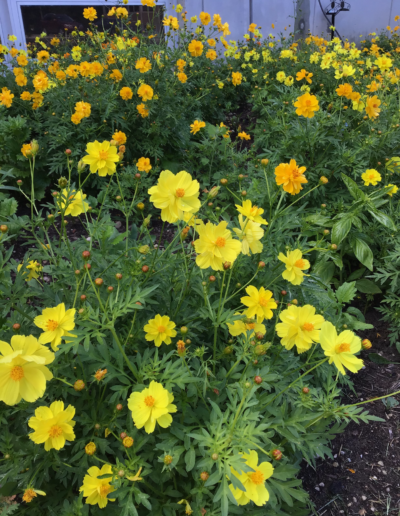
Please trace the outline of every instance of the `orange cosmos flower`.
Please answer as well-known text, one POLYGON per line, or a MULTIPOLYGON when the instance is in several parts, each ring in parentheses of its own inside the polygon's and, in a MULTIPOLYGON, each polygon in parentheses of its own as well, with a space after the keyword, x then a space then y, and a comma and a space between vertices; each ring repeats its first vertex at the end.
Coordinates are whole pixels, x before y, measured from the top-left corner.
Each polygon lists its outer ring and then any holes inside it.
POLYGON ((304 175, 303 175, 307 167, 298 167, 295 160, 291 159, 289 163, 282 163, 275 168, 276 181, 277 185, 283 185, 283 190, 293 195, 298 194, 302 188, 302 184, 308 182, 304 175))

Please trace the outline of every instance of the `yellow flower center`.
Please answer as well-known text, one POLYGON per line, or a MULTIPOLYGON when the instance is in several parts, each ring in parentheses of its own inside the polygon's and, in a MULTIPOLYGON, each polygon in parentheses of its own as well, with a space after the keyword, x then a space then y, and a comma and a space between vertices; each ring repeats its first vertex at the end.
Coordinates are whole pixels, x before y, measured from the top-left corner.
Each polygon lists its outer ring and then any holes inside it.
POLYGON ((246 325, 247 329, 249 330, 253 330, 255 327, 255 323, 249 323, 247 324, 246 325))
POLYGON ((372 179, 370 180, 374 179, 374 174, 372 173, 370 174, 369 175, 369 179, 372 179))
POLYGON ((57 328, 59 324, 57 321, 53 320, 48 320, 46 326, 48 331, 55 331, 57 328))
POLYGON ((265 307, 269 304, 268 303, 269 300, 265 298, 260 298, 259 300, 259 304, 261 307, 265 307))
POLYGON ((307 322, 303 324, 302 329, 306 331, 313 331, 314 329, 314 325, 311 323, 307 323, 307 322))
POLYGON ((14 366, 11 370, 10 376, 12 380, 16 381, 20 381, 24 376, 24 372, 22 366, 14 366))
POLYGON ((151 407, 154 405, 155 401, 155 399, 151 396, 146 396, 144 400, 144 402, 146 406, 151 407))
POLYGON ((49 437, 53 438, 60 437, 63 433, 63 431, 61 427, 57 425, 54 425, 49 429, 48 434, 49 432, 49 437))
POLYGON ((104 484, 99 487, 99 494, 101 498, 106 498, 109 493, 110 493, 111 487, 109 484, 104 484))
POLYGON ((300 259, 295 262, 294 266, 298 268, 303 268, 305 265, 305 261, 302 259, 300 259))
POLYGON ((218 237, 215 242, 215 244, 216 246, 221 248, 225 247, 226 239, 222 237, 218 237))
POLYGON ((264 476, 262 472, 258 470, 255 471, 255 472, 250 475, 251 480, 254 484, 259 485, 263 483, 264 481, 264 476))
POLYGON ((306 106, 311 106, 311 100, 306 100, 305 102, 306 106))
POLYGON ((166 329, 165 326, 160 325, 157 329, 159 333, 165 333, 166 329))
POLYGON ((251 215, 257 215, 258 211, 258 206, 253 206, 250 211, 251 215))
POLYGON ((340 343, 342 344, 338 344, 335 349, 336 353, 350 352, 350 344, 348 343, 340 343))
POLYGON ((182 188, 178 188, 176 191, 176 196, 180 198, 184 196, 185 194, 185 190, 182 188))
POLYGON ((24 493, 23 498, 22 496, 23 501, 24 501, 27 503, 31 502, 37 495, 33 489, 27 489, 24 493))
POLYGON ((102 160, 107 160, 108 156, 108 151, 104 150, 100 150, 99 153, 99 159, 102 160))

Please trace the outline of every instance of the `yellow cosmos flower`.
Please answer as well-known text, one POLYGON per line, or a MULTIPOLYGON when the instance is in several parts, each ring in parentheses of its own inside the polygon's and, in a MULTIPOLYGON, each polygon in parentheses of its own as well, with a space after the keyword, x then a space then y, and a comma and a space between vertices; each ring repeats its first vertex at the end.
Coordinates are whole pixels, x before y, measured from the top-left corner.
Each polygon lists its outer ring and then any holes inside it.
POLYGON ((7 87, 3 87, 0 93, 0 105, 4 105, 5 107, 10 108, 12 104, 14 96, 11 92, 7 87))
POLYGON ((18 335, 12 337, 10 344, 0 341, 0 400, 9 405, 15 405, 22 399, 31 403, 42 397, 46 389, 46 382, 52 379, 53 375, 46 366, 54 361, 55 355, 45 346, 41 345, 35 337, 18 335))
POLYGON ((264 234, 264 230, 261 228, 261 224, 252 221, 248 219, 244 220, 242 215, 240 214, 238 218, 239 220, 240 228, 233 228, 233 230, 238 236, 242 243, 242 254, 247 255, 261 253, 263 248, 263 244, 260 241, 264 234))
MULTIPOLYGON (((255 333, 260 333, 265 336, 266 332, 266 328, 265 325, 259 323, 253 318, 247 318, 247 317, 242 320, 236 320, 233 324, 227 323, 229 332, 232 336, 236 336, 244 334, 248 331, 253 330, 250 336, 251 339, 255 333)), ((235 315, 240 315, 239 313, 235 313, 235 315)))
POLYGON ((353 91, 351 84, 345 83, 340 85, 339 86, 336 90, 337 95, 341 97, 351 98, 353 91))
POLYGON ((147 341, 153 341, 158 348, 164 341, 167 345, 171 343, 171 338, 175 337, 177 333, 174 329, 177 325, 167 316, 162 316, 158 314, 154 319, 149 320, 147 325, 144 326, 144 330, 146 333, 145 337, 147 341))
POLYGON ((203 51, 203 43, 202 45, 201 41, 196 40, 193 40, 189 43, 188 48, 188 50, 193 57, 197 57, 202 55, 203 51))
POLYGON ((380 69, 380 70, 384 72, 384 71, 388 70, 392 67, 392 63, 393 64, 391 59, 385 56, 381 56, 376 59, 375 63, 380 69))
POLYGON ((205 122, 203 121, 196 120, 190 125, 191 129, 190 132, 193 134, 195 134, 201 130, 202 128, 206 126, 205 122))
POLYGON ((152 66, 150 61, 147 58, 143 57, 136 61, 135 68, 141 73, 145 73, 150 70, 151 70, 152 66))
POLYGON ((113 478, 112 469, 111 465, 104 464, 100 470, 97 466, 90 467, 87 472, 88 474, 84 476, 83 484, 80 488, 80 492, 83 492, 83 496, 86 497, 86 504, 94 505, 98 504, 99 508, 107 507, 108 501, 115 501, 115 499, 109 499, 108 495, 117 489, 111 485, 113 478), (109 474, 109 477, 99 478, 109 474))
POLYGON ((143 427, 148 434, 154 432, 157 423, 163 428, 169 427, 172 423, 172 418, 171 413, 177 412, 177 407, 173 404, 174 396, 158 382, 152 381, 149 387, 140 392, 133 392, 130 396, 128 402, 128 407, 132 412, 132 416, 135 426, 139 429, 143 427))
POLYGON ((268 224, 268 222, 260 216, 264 213, 264 209, 260 208, 255 205, 253 207, 251 200, 246 200, 242 202, 242 206, 235 205, 239 213, 250 220, 259 224, 268 224))
POLYGON ((74 190, 68 192, 65 188, 62 191, 62 199, 60 203, 57 200, 57 202, 61 210, 65 209, 64 216, 71 215, 75 217, 87 212, 90 204, 84 201, 87 196, 80 191, 77 192, 74 190), (68 198, 68 203, 66 202, 68 198), (65 210, 66 203, 67 205, 65 210))
POLYGON ((142 84, 138 89, 137 94, 142 98, 143 102, 147 102, 145 101, 150 100, 153 98, 154 92, 152 87, 146 84, 142 84))
POLYGON ((252 501, 258 506, 262 506, 266 504, 269 499, 269 493, 265 485, 265 481, 272 476, 274 469, 270 462, 264 462, 258 465, 258 453, 252 449, 249 454, 243 454, 241 457, 245 460, 245 464, 254 470, 247 472, 241 471, 241 474, 231 467, 231 472, 242 484, 245 489, 245 491, 239 488, 235 488, 232 483, 229 485, 230 489, 238 504, 239 505, 245 505, 252 501))
POLYGON ((143 171, 147 173, 152 169, 151 163, 149 158, 142 157, 137 161, 136 166, 139 171, 143 171))
POLYGON ((320 329, 324 321, 323 316, 315 314, 315 308, 309 304, 302 307, 291 305, 288 309, 284 310, 280 315, 281 322, 276 325, 276 330, 279 337, 281 337, 281 343, 286 349, 291 350, 295 344, 299 354, 304 352, 310 349, 313 343, 319 341, 320 329))
POLYGON ((286 256, 282 253, 278 254, 278 259, 284 263, 287 269, 282 273, 282 277, 294 285, 300 285, 304 279, 304 275, 303 270, 306 270, 310 268, 310 264, 308 260, 302 258, 302 254, 300 250, 296 250, 292 251, 289 251, 286 256))
POLYGON ((380 111, 381 111, 379 107, 381 103, 381 102, 375 94, 373 97, 368 97, 366 103, 366 107, 365 109, 368 116, 368 117, 373 119, 379 116, 380 111))
POLYGON ((235 261, 241 250, 242 245, 239 241, 233 239, 231 231, 227 229, 227 222, 223 221, 216 225, 209 223, 197 226, 197 231, 200 238, 194 241, 195 250, 198 255, 196 259, 197 265, 203 269, 210 267, 214 270, 223 270, 223 264, 228 261, 231 265, 235 261))
POLYGON ((82 158, 83 163, 90 165, 90 172, 94 173, 98 172, 99 176, 103 177, 114 174, 116 170, 116 164, 119 160, 116 146, 110 146, 110 142, 104 141, 101 143, 96 140, 95 142, 91 142, 87 144, 86 151, 88 154, 82 158))
POLYGON ((116 141, 118 144, 119 145, 123 145, 126 143, 127 139, 127 137, 125 133, 121 131, 117 131, 112 135, 112 139, 116 141))
MULTIPOLYGON (((30 281, 31 279, 35 279, 39 278, 39 272, 41 272, 43 268, 41 264, 40 264, 36 261, 31 260, 26 267, 26 268, 29 272, 28 277, 24 280, 26 281, 30 281)), ((19 264, 17 268, 18 273, 22 268, 24 264, 19 264)), ((27 273, 25 270, 23 274, 24 277, 27 273)))
POLYGON ((63 337, 70 336, 69 331, 73 330, 75 326, 75 322, 74 319, 76 311, 74 308, 66 311, 64 302, 53 308, 46 308, 42 311, 42 315, 36 316, 33 323, 44 331, 39 338, 39 343, 44 344, 51 343, 51 347, 56 352, 63 337))
POLYGON ((23 497, 22 495, 22 500, 27 503, 30 503, 38 494, 42 496, 46 496, 46 493, 43 491, 32 488, 27 488, 24 492, 23 497))
POLYGON ((87 20, 94 21, 96 18, 97 20, 97 13, 96 9, 92 7, 88 7, 83 10, 83 14, 84 18, 89 19, 87 20))
POLYGON ((232 84, 235 86, 240 85, 242 82, 242 78, 243 80, 242 74, 239 72, 232 72, 232 84))
POLYGON ((306 167, 298 167, 295 160, 291 159, 289 163, 282 163, 275 168, 276 183, 283 186, 283 190, 293 195, 297 194, 303 189, 302 184, 308 183, 307 179, 305 178, 304 173, 306 171, 306 167))
POLYGON ((279 71, 276 76, 276 78, 279 82, 283 83, 285 80, 286 79, 286 75, 284 71, 279 71))
POLYGON ((358 372, 363 366, 363 361, 355 356, 353 355, 362 349, 361 339, 355 335, 352 331, 348 330, 343 331, 338 336, 336 329, 332 323, 326 321, 322 326, 320 334, 320 342, 321 346, 329 360, 330 365, 332 361, 341 374, 346 375, 345 368, 354 373, 358 372))
POLYGON ((297 98, 297 101, 293 104, 297 108, 295 113, 299 116, 303 116, 307 118, 311 118, 314 117, 315 112, 319 110, 319 103, 317 97, 306 92, 305 94, 297 98))
POLYGON ((177 221, 181 216, 182 212, 189 212, 194 213, 198 211, 200 207, 199 192, 199 184, 197 180, 192 180, 192 176, 184 170, 175 175, 170 170, 165 170, 160 173, 157 185, 152 187, 147 191, 150 195, 150 200, 156 208, 161 209, 161 220, 173 223, 177 221))
POLYGON ((137 110, 143 119, 149 116, 149 111, 144 103, 142 103, 136 106, 137 110))
POLYGON ((177 72, 177 77, 179 81, 183 84, 187 82, 188 77, 187 76, 184 72, 179 72, 178 74, 177 72))
POLYGON ((45 451, 53 449, 59 450, 64 447, 66 441, 75 441, 75 436, 73 429, 75 423, 72 419, 75 414, 75 409, 71 404, 64 410, 64 401, 55 401, 48 407, 44 406, 38 407, 35 411, 35 416, 30 418, 27 425, 35 431, 28 436, 35 444, 45 444, 45 451))
POLYGON ((261 287, 259 290, 254 286, 251 285, 246 288, 246 292, 248 295, 241 298, 241 303, 249 308, 245 312, 250 319, 257 315, 257 322, 260 323, 265 319, 270 319, 274 316, 272 310, 277 308, 277 303, 272 297, 272 292, 261 287))
POLYGON ((250 140, 251 138, 252 137, 245 132, 243 131, 238 133, 238 137, 243 140, 250 140))
POLYGON ((361 175, 361 176, 364 182, 364 185, 367 186, 371 185, 376 186, 378 182, 382 179, 381 175, 377 170, 373 169, 369 169, 361 175))
POLYGON ((122 87, 120 91, 120 95, 123 100, 128 100, 132 98, 133 96, 133 91, 128 87, 122 87))
POLYGON ((395 194, 396 194, 399 188, 395 185, 394 184, 390 184, 385 187, 388 189, 387 194, 391 197, 395 194))

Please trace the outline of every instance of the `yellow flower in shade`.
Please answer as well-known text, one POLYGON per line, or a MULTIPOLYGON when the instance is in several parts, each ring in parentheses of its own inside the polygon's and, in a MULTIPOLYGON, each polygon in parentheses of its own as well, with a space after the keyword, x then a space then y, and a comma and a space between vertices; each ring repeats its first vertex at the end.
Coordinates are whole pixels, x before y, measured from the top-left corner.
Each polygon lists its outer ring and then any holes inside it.
MULTIPOLYGON (((43 268, 41 264, 40 264, 36 261, 31 260, 26 267, 26 268, 29 272, 28 277, 24 280, 26 281, 30 281, 31 279, 35 279, 39 278, 39 272, 41 272, 43 268)), ((24 264, 19 264, 17 268, 18 273, 22 268, 24 264)), ((27 273, 25 270, 23 274, 24 277, 27 273)))
POLYGON ((69 331, 73 330, 75 326, 74 316, 75 317, 76 310, 73 308, 66 311, 64 302, 55 307, 42 309, 42 315, 36 316, 33 323, 44 331, 39 337, 39 342, 42 344, 46 344, 51 343, 52 350, 57 351, 63 337, 70 336, 69 331))
POLYGON ((373 169, 369 169, 361 175, 361 176, 364 182, 364 185, 367 186, 371 185, 376 186, 378 182, 382 179, 381 175, 377 170, 373 169))
POLYGON ((140 114, 142 118, 145 118, 149 116, 149 111, 144 103, 142 103, 136 106, 136 107, 139 114, 140 114))
POLYGON ((93 442, 89 442, 85 447, 85 453, 88 455, 94 455, 94 452, 95 454, 97 448, 95 443, 93 442))
POLYGON ((88 154, 82 158, 83 163, 90 165, 90 172, 94 173, 98 172, 99 176, 103 177, 114 174, 116 170, 116 164, 119 160, 118 152, 116 147, 110 145, 110 142, 104 141, 101 143, 96 140, 95 142, 91 142, 87 144, 86 151, 88 154))
POLYGON ((20 96, 21 99, 25 101, 30 101, 31 99, 31 95, 28 91, 24 91, 20 96))
POLYGON ((110 74, 110 78, 116 82, 118 82, 122 80, 123 76, 121 72, 117 69, 113 69, 111 73, 110 74))
POLYGON ((251 221, 255 222, 259 224, 268 224, 268 222, 260 216, 264 213, 264 209, 260 208, 255 205, 253 207, 251 200, 246 200, 242 202, 242 206, 236 205, 237 211, 245 217, 251 221))
POLYGON ((326 321, 322 326, 320 334, 320 342, 321 346, 329 360, 330 365, 333 362, 342 375, 346 375, 345 368, 354 373, 358 372, 363 366, 363 361, 355 356, 353 355, 362 349, 361 339, 355 335, 352 331, 348 330, 343 331, 338 336, 336 329, 332 323, 326 321))
POLYGON ((44 91, 49 87, 49 80, 47 76, 44 72, 40 71, 34 78, 32 82, 35 89, 37 91, 43 92, 44 91))
POLYGON ((365 109, 367 114, 369 118, 375 118, 379 116, 380 111, 381 111, 379 107, 381 103, 381 102, 375 94, 374 96, 370 97, 367 98, 366 103, 366 107, 365 109))
POLYGON ((197 180, 192 180, 192 176, 184 170, 175 175, 170 170, 165 170, 160 173, 157 185, 152 187, 147 191, 150 195, 150 200, 156 208, 161 209, 161 220, 173 223, 177 221, 183 212, 189 212, 194 213, 198 211, 200 207, 199 192, 199 184, 197 180))
POLYGON ((44 406, 38 407, 35 411, 35 416, 30 418, 27 425, 35 431, 28 436, 35 444, 45 444, 45 451, 53 449, 59 450, 64 447, 66 441, 75 441, 75 436, 73 429, 75 423, 72 419, 75 414, 75 409, 71 404, 64 410, 64 401, 55 401, 48 407, 44 406))
POLYGON ((120 91, 120 95, 123 100, 128 100, 132 98, 133 97, 133 93, 130 87, 123 87, 120 91))
POLYGON ((294 78, 291 76, 287 76, 284 81, 285 86, 292 86, 294 82, 294 78))
POLYGON ((84 18, 89 19, 87 20, 94 21, 96 18, 97 20, 97 13, 96 9, 92 7, 88 7, 83 10, 83 14, 84 18))
POLYGON ((83 480, 83 484, 80 488, 80 492, 83 492, 83 496, 86 497, 86 504, 93 505, 98 504, 99 508, 107 507, 108 501, 115 501, 115 499, 109 499, 108 495, 117 489, 111 485, 113 478, 112 468, 111 465, 105 464, 100 469, 96 466, 89 468, 83 480), (99 478, 109 474, 109 477, 99 478))
MULTIPOLYGON (((247 331, 253 330, 250 336, 251 339, 255 333, 260 333, 265 336, 266 330, 265 325, 258 323, 254 318, 250 319, 246 317, 242 320, 236 320, 233 324, 227 323, 230 335, 235 336, 246 334, 247 331)), ((235 315, 239 315, 239 313, 235 313, 235 315)))
POLYGON ((112 139, 116 141, 117 142, 119 146, 125 144, 127 140, 127 137, 125 133, 121 131, 117 131, 112 135, 112 139))
POLYGON ((319 105, 317 97, 313 95, 310 95, 308 92, 303 95, 297 98, 297 101, 293 104, 297 108, 295 113, 299 116, 303 116, 307 118, 311 118, 314 117, 315 112, 319 110, 319 105))
POLYGON ((278 259, 284 263, 287 269, 282 273, 282 277, 294 285, 300 285, 304 279, 304 275, 303 271, 310 268, 310 264, 308 260, 302 258, 302 253, 298 249, 293 251, 289 251, 286 256, 282 253, 279 252, 278 259))
POLYGON ((139 171, 143 171, 147 173, 152 169, 151 163, 149 158, 141 157, 136 164, 137 168, 139 171))
POLYGON ((209 223, 200 225, 196 228, 200 238, 194 241, 195 250, 198 255, 196 259, 197 265, 203 269, 210 267, 214 270, 224 270, 222 265, 226 262, 231 264, 234 262, 241 251, 242 244, 237 240, 233 240, 231 231, 227 229, 227 222, 223 221, 216 225, 209 223))
POLYGON ((154 92, 151 86, 150 86, 146 84, 142 84, 138 89, 137 94, 141 97, 144 102, 153 98, 154 92))
POLYGON ((320 330, 324 320, 323 315, 315 315, 315 308, 309 304, 302 307, 291 305, 289 308, 281 312, 280 317, 281 322, 276 325, 276 332, 281 339, 281 343, 286 349, 290 350, 295 345, 299 354, 304 352, 310 349, 313 343, 319 341, 320 330))
POLYGON ((85 201, 87 196, 80 191, 77 192, 74 190, 68 192, 65 188, 62 191, 62 198, 61 203, 58 203, 61 210, 63 210, 67 204, 64 215, 71 215, 75 217, 87 212, 90 204, 85 201))
POLYGON ((205 122, 197 120, 196 120, 190 125, 191 129, 190 132, 193 134, 195 134, 201 130, 202 128, 206 126, 205 122))
POLYGON ((215 50, 209 49, 206 54, 206 58, 207 58, 213 61, 214 60, 217 58, 217 54, 215 50))
POLYGON ((245 464, 250 467, 254 471, 243 472, 245 471, 238 472, 231 466, 231 472, 242 484, 245 489, 245 491, 239 488, 235 488, 232 483, 229 486, 231 491, 239 506, 240 505, 245 505, 252 501, 258 506, 262 506, 266 504, 269 499, 269 493, 265 485, 265 481, 272 476, 274 469, 270 462, 264 462, 258 465, 258 453, 252 449, 249 454, 243 454, 241 457, 245 460, 245 464))
POLYGON ((14 94, 12 94, 10 90, 6 87, 3 87, 0 94, 0 105, 4 105, 6 108, 10 108, 12 104, 12 99, 14 98, 14 94))
POLYGON ((46 382, 52 379, 53 375, 46 366, 54 361, 54 354, 45 346, 41 345, 35 337, 31 336, 22 336, 18 335, 12 337, 10 344, 0 341, 0 400, 9 405, 15 405, 22 399, 31 403, 42 397, 46 389, 46 382))
POLYGON ((46 493, 43 491, 32 488, 27 488, 24 492, 23 497, 22 495, 22 500, 27 503, 30 503, 38 494, 42 496, 46 496, 46 493))
POLYGON ((135 68, 141 72, 139 73, 145 73, 150 70, 151 70, 152 66, 150 61, 147 58, 143 57, 136 61, 135 68))
POLYGON ((242 215, 240 214, 238 218, 239 220, 240 228, 234 228, 233 230, 237 235, 242 243, 242 253, 246 255, 261 253, 263 248, 263 244, 260 241, 264 234, 264 230, 261 228, 261 224, 251 221, 253 220, 246 219, 244 220, 242 215))
POLYGON ((265 319, 270 319, 274 316, 272 310, 277 308, 277 303, 272 297, 272 292, 261 287, 259 290, 254 286, 251 285, 246 288, 246 292, 248 295, 241 298, 241 303, 248 307, 245 313, 250 319, 257 315, 257 322, 260 323, 265 319))
POLYGON ((188 78, 186 74, 183 72, 179 72, 178 74, 177 72, 177 77, 179 81, 183 84, 187 82, 187 78, 188 78))
POLYGON ((174 338, 177 333, 175 329, 176 325, 168 316, 162 316, 157 314, 154 319, 149 320, 147 325, 144 326, 144 330, 146 333, 145 337, 147 341, 153 341, 158 348, 164 341, 167 345, 171 343, 171 337, 174 338))
POLYGON ((203 51, 203 43, 202 45, 201 41, 196 40, 193 40, 189 43, 188 48, 188 50, 193 57, 197 57, 202 55, 203 51))
POLYGON ((92 104, 81 101, 82 102, 77 102, 75 105, 75 110, 78 115, 82 118, 85 118, 90 116, 91 112, 91 105, 92 104))
POLYGON ((387 194, 391 197, 395 194, 396 194, 399 188, 396 185, 390 184, 385 187, 387 190, 388 188, 387 194))
POLYGON ((203 12, 201 12, 199 16, 202 24, 204 25, 208 25, 211 21, 211 17, 209 13, 203 12))
POLYGON ((37 53, 37 57, 39 62, 45 62, 49 59, 50 55, 48 51, 42 50, 37 53))
POLYGON ((243 140, 245 139, 246 140, 250 140, 251 138, 252 137, 243 131, 238 133, 238 137, 243 140))
POLYGON ((293 195, 297 194, 303 189, 301 184, 308 183, 307 179, 305 178, 304 173, 306 171, 306 167, 298 167, 295 160, 291 159, 289 163, 282 163, 275 168, 276 183, 283 186, 283 190, 293 195))
POLYGON ((177 412, 177 407, 173 404, 174 396, 158 382, 152 381, 149 387, 140 392, 133 392, 128 399, 128 407, 132 412, 132 416, 135 426, 139 429, 144 428, 146 433, 150 434, 155 431, 156 422, 163 428, 169 427, 172 423, 172 418, 171 413, 177 412))
POLYGON ((232 84, 235 86, 240 85, 242 82, 242 78, 243 80, 242 74, 239 72, 232 72, 232 84))

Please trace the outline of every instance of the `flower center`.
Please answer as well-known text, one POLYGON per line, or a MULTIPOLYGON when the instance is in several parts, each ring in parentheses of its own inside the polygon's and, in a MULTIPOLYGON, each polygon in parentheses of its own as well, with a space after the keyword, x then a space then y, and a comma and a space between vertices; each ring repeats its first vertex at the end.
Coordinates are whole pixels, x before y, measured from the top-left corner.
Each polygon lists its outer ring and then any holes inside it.
POLYGON ((176 196, 180 198, 184 196, 185 194, 185 190, 182 188, 178 188, 176 191, 176 196))
POLYGON ((99 494, 101 498, 106 498, 109 493, 110 493, 111 487, 109 484, 104 484, 99 487, 99 494))
POLYGON ((255 327, 255 323, 249 323, 247 324, 246 325, 247 329, 249 330, 253 330, 255 327))
POLYGON ((104 150, 100 150, 99 153, 99 159, 102 160, 107 160, 108 156, 108 151, 104 150))
POLYGON ((378 107, 377 104, 373 104, 373 107, 376 108, 378 107))
POLYGON ((144 400, 146 406, 151 407, 154 405, 155 401, 155 399, 151 396, 146 396, 144 400))
POLYGON ((254 484, 259 485, 263 483, 264 481, 264 476, 262 472, 258 470, 255 471, 255 472, 250 475, 251 480, 254 484))
POLYGON ((16 381, 20 381, 24 376, 24 372, 22 366, 14 366, 11 370, 10 376, 12 380, 16 381))
POLYGON ((49 429, 48 434, 49 432, 49 437, 53 438, 60 437, 63 433, 62 429, 61 427, 57 425, 54 425, 49 429))
POLYGON ((307 105, 305 106, 311 106, 311 100, 306 100, 305 104, 307 105))
POLYGON ((166 328, 164 326, 160 325, 157 329, 159 333, 165 333, 166 328))
POLYGON ((225 247, 226 239, 222 237, 218 237, 215 242, 215 244, 216 246, 221 248, 225 247))
POLYGON ((268 300, 265 298, 260 298, 259 301, 259 305, 263 307, 266 307, 268 304, 268 300))
POLYGON ((57 328, 59 324, 57 321, 53 320, 48 320, 46 326, 48 331, 55 331, 57 328))
POLYGON ((253 206, 250 211, 251 214, 253 215, 257 215, 258 211, 258 206, 253 206))
POLYGON ((350 352, 350 344, 348 343, 340 343, 342 344, 338 344, 335 349, 336 353, 350 352))
POLYGON ((300 259, 295 262, 294 266, 298 268, 303 268, 305 264, 305 263, 303 259, 300 259))
POLYGON ((372 173, 370 174, 369 175, 369 179, 372 179, 370 180, 374 179, 374 174, 372 173))
POLYGON ((311 323, 306 323, 308 322, 304 323, 302 329, 306 331, 313 331, 314 329, 314 325, 311 323))

